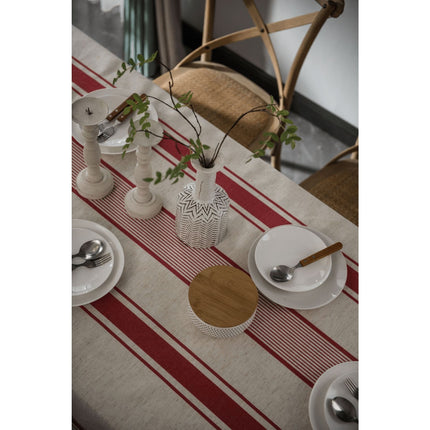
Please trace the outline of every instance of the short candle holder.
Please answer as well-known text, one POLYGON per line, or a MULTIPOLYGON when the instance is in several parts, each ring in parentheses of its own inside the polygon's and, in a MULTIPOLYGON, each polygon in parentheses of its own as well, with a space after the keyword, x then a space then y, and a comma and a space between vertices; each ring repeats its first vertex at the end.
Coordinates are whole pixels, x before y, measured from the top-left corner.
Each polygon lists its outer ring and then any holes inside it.
POLYGON ((152 147, 158 144, 162 139, 163 131, 161 125, 157 122, 149 120, 150 124, 149 130, 158 136, 151 134, 147 138, 144 132, 137 132, 134 138, 134 142, 136 145, 136 155, 137 161, 134 174, 135 174, 136 187, 129 191, 125 198, 125 207, 128 214, 132 217, 142 219, 147 219, 156 216, 160 211, 162 207, 162 203, 159 197, 150 191, 150 183, 143 180, 152 176, 151 155, 152 147))
POLYGON ((101 152, 97 139, 99 129, 99 125, 106 117, 109 109, 107 104, 101 100, 93 97, 83 97, 72 104, 72 118, 80 127, 84 140, 84 145, 83 156, 87 167, 78 174, 76 181, 79 193, 84 197, 90 199, 99 199, 104 197, 110 193, 114 185, 111 173, 106 169, 100 167, 101 152))

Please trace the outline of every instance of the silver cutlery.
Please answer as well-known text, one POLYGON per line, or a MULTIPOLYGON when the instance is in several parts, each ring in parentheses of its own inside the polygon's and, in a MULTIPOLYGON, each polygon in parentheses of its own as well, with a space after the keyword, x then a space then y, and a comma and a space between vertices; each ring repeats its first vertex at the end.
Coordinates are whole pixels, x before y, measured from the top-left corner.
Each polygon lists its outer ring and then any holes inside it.
POLYGON ((355 384, 356 383, 349 378, 346 378, 345 383, 346 386, 350 393, 358 400, 358 386, 355 384))
POLYGON ((78 264, 72 264, 72 271, 79 267, 83 266, 88 268, 92 268, 99 267, 104 264, 108 262, 112 259, 112 255, 110 253, 102 256, 96 259, 90 260, 86 260, 85 262, 78 264))
POLYGON ((104 250, 104 246, 103 242, 97 239, 93 239, 82 244, 80 248, 78 253, 72 255, 72 259, 76 257, 82 258, 86 260, 90 260, 94 259, 98 257, 102 254, 104 250))
POLYGON ((338 397, 332 398, 330 403, 333 411, 336 416, 343 421, 348 422, 354 422, 358 423, 358 419, 356 410, 353 404, 348 400, 342 397, 338 397))
POLYGON ((319 260, 322 258, 342 249, 343 245, 339 242, 334 244, 301 260, 297 265, 293 267, 289 267, 284 265, 280 265, 274 266, 270 272, 270 277, 276 282, 286 282, 292 279, 294 272, 296 268, 303 267, 319 260))
MULTIPOLYGON (((133 99, 134 95, 138 94, 134 93, 130 96, 123 102, 111 112, 109 114, 106 119, 103 123, 99 125, 99 134, 97 138, 98 143, 102 143, 109 139, 110 137, 114 135, 118 126, 119 125, 124 122, 126 118, 130 115, 131 111, 126 114, 122 112, 128 105, 128 101, 133 99), (115 122, 112 126, 108 123, 114 120, 115 118, 115 122)), ((141 94, 141 99, 144 100, 146 99, 146 94, 141 94)))

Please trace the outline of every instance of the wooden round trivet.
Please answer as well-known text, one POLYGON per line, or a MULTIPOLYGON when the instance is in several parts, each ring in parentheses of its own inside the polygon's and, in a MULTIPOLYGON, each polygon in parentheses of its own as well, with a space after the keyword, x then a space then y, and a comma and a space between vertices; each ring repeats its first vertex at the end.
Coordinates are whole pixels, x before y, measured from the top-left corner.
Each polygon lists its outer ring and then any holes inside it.
POLYGON ((256 311, 258 300, 258 291, 250 277, 241 270, 228 266, 215 266, 204 270, 197 275, 190 284, 188 296, 190 314, 195 325, 206 334, 217 337, 229 337, 242 333, 251 323, 256 311))

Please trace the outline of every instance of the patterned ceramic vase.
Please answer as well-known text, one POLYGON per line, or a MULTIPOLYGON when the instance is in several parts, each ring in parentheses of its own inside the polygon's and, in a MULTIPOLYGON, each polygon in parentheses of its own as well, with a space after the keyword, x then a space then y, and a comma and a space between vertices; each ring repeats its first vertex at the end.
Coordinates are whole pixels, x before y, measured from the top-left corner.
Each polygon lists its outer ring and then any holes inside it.
POLYGON ((230 200, 226 192, 219 186, 215 182, 217 172, 222 168, 223 164, 222 159, 218 157, 214 167, 210 168, 203 168, 196 159, 192 163, 197 172, 196 181, 185 186, 184 189, 178 196, 176 212, 176 232, 179 238, 186 244, 191 247, 198 248, 207 248, 216 245, 224 238, 227 229, 228 215, 230 200))

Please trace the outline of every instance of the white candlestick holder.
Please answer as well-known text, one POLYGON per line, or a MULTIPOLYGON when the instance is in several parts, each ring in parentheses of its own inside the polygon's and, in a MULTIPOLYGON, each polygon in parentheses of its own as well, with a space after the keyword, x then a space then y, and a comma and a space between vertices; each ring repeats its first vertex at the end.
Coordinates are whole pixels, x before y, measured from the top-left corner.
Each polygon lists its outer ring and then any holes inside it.
POLYGON ((110 193, 114 185, 111 173, 106 169, 100 166, 101 153, 97 138, 99 131, 99 125, 106 117, 108 113, 108 105, 100 99, 92 97, 83 97, 72 104, 72 118, 80 127, 84 140, 83 156, 87 167, 78 174, 76 181, 78 192, 84 197, 90 199, 99 199, 104 197, 110 193))
POLYGON ((160 211, 162 207, 162 203, 157 194, 151 192, 150 187, 150 183, 143 179, 152 177, 152 167, 151 165, 152 147, 158 144, 162 139, 163 131, 161 125, 157 122, 149 120, 151 125, 149 130, 158 136, 151 134, 147 138, 144 132, 137 132, 134 138, 134 142, 136 145, 136 155, 137 161, 134 174, 135 174, 136 187, 129 191, 125 198, 125 207, 128 214, 132 217, 142 219, 147 219, 156 216, 160 211))

